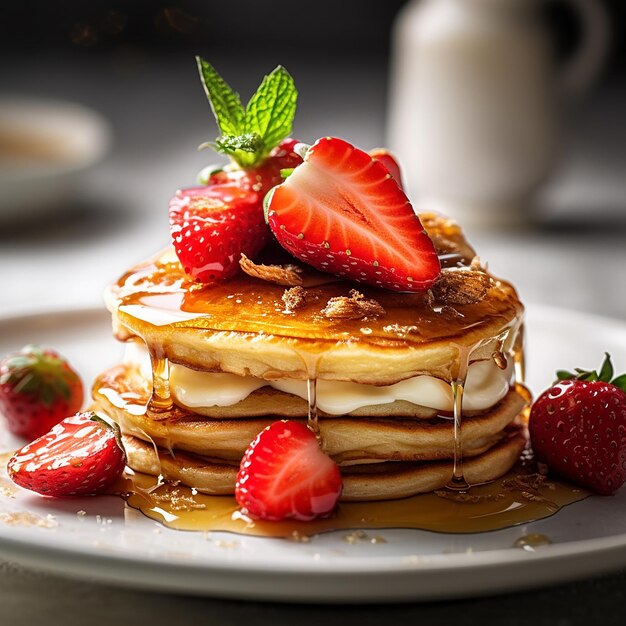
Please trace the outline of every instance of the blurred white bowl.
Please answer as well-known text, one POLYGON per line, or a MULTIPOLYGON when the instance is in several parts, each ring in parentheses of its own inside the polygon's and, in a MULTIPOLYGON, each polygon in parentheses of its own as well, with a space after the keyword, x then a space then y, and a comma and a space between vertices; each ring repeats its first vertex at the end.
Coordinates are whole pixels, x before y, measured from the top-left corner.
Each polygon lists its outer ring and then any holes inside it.
POLYGON ((81 105, 61 101, 2 97, 0 101, 0 221, 26 218, 43 213, 69 199, 76 186, 79 175, 104 155, 110 143, 110 132, 108 124, 99 114, 81 105))

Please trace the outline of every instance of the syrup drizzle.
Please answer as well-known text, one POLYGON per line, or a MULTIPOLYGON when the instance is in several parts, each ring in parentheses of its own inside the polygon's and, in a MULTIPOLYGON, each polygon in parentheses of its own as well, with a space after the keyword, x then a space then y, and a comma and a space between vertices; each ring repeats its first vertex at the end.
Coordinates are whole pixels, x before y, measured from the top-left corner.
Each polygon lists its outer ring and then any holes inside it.
POLYGON ((307 422, 308 426, 318 438, 323 448, 323 441, 321 437, 318 419, 317 394, 317 377, 308 377, 307 382, 308 417, 307 422))
POLYGON ((313 354, 297 351, 297 355, 304 363, 307 379, 307 407, 308 411, 307 418, 307 424, 309 428, 317 437, 322 449, 324 449, 324 442, 320 432, 317 401, 317 374, 318 366, 321 354, 313 354))
POLYGON ((152 371, 152 392, 148 407, 151 412, 155 413, 159 413, 170 410, 173 406, 173 402, 171 397, 169 383, 169 361, 161 352, 150 346, 149 349, 152 371))
POLYGON ((513 353, 515 372, 515 380, 522 383, 525 379, 525 365, 524 350, 525 326, 522 322, 515 337, 513 349, 513 353))
POLYGON ((464 476, 463 465, 462 424, 462 404, 464 381, 457 380, 451 383, 453 395, 453 410, 454 444, 453 474, 447 488, 457 491, 465 491, 470 487, 464 476))

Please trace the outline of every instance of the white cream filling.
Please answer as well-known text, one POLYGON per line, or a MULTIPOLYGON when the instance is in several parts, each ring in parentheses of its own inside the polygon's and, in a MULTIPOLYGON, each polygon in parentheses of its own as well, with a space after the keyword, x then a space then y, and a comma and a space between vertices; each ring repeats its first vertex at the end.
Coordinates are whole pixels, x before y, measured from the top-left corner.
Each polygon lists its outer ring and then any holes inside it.
MULTIPOLYGON (((317 380, 317 407, 328 414, 341 415, 366 406, 385 404, 400 400, 442 411, 453 411, 452 391, 449 384, 435 377, 421 375, 387 386, 376 386, 349 382, 317 380)), ((307 382, 302 380, 286 379, 271 381, 225 373, 201 372, 173 363, 170 368, 170 389, 173 397, 178 403, 190 408, 195 408, 233 405, 243 400, 256 390, 266 386, 307 399, 307 382)), ((463 397, 464 410, 479 411, 492 407, 505 396, 510 387, 512 372, 511 363, 505 370, 501 370, 491 360, 472 363, 469 367, 463 397)), ((151 378, 150 360, 146 348, 137 341, 127 344, 124 362, 139 367, 143 376, 151 378)))

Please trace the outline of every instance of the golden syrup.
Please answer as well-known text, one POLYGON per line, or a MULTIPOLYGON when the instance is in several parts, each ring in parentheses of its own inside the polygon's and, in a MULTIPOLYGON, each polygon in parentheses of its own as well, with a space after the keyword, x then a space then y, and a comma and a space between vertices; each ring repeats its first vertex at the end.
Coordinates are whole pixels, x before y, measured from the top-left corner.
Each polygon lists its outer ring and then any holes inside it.
MULTIPOLYGON (((333 530, 417 529, 447 533, 471 533, 497 530, 546 518, 568 505, 586 498, 589 494, 564 482, 553 480, 537 480, 538 474, 520 474, 514 471, 489 484, 472 487, 467 493, 457 493, 447 490, 424 494, 402 499, 376 502, 342 502, 331 517, 306 522, 292 521, 270 522, 252 520, 242 514, 234 498, 230 496, 212 496, 199 493, 182 485, 160 484, 155 477, 137 473, 125 475, 110 492, 122 496, 129 506, 138 510, 148 517, 174 529, 200 531, 225 531, 248 535, 269 537, 302 538, 333 530)), ((540 540, 533 535, 527 535, 527 545, 540 545, 540 540)))
POLYGON ((169 410, 173 408, 173 402, 170 394, 169 381, 169 360, 163 355, 162 350, 149 347, 150 356, 152 371, 152 392, 148 406, 148 410, 155 413, 161 413, 169 410))
POLYGON ((552 543, 551 539, 546 535, 539 533, 530 533, 520 537, 514 542, 513 546, 528 551, 533 552, 537 548, 548 545, 552 543))
MULTIPOLYGON (((317 377, 309 377, 307 380, 307 400, 308 406, 307 425, 318 438, 320 438, 320 430, 318 420, 317 393, 317 377)), ((323 448, 323 441, 322 446, 323 448)))
POLYGON ((464 381, 455 381, 451 383, 453 398, 453 418, 454 440, 453 473, 447 488, 458 491, 465 491, 470 487, 464 477, 463 464, 462 427, 462 402, 464 385, 464 381))
MULTIPOLYGON (((285 288, 245 276, 237 276, 224 283, 201 286, 186 281, 178 264, 157 259, 124 275, 113 289, 118 308, 117 316, 126 329, 150 343, 156 327, 175 330, 180 333, 227 332, 260 333, 273 338, 287 338, 299 346, 302 353, 316 354, 338 343, 354 342, 381 347, 395 348, 424 344, 434 341, 470 348, 487 335, 495 339, 519 317, 522 307, 513 288, 507 282, 499 281, 488 297, 481 302, 456 309, 448 306, 432 307, 424 294, 395 293, 357 285, 366 298, 375 299, 388 314, 367 320, 366 328, 360 319, 330 319, 319 313, 330 298, 347 295, 355 284, 333 279, 327 284, 308 288, 306 305, 295 313, 286 311, 282 298, 285 288)), ((451 363, 448 372, 441 372, 449 381, 459 376, 451 363)))
POLYGON ((525 381, 525 362, 524 351, 525 329, 525 325, 522 323, 515 337, 513 349, 513 354, 515 370, 515 377, 518 382, 522 382, 525 381))
POLYGON ((304 363, 307 376, 307 423, 308 427, 317 437, 321 447, 324 449, 324 441, 320 431, 317 398, 317 387, 318 365, 322 353, 312 354, 307 354, 306 352, 299 355, 304 363))

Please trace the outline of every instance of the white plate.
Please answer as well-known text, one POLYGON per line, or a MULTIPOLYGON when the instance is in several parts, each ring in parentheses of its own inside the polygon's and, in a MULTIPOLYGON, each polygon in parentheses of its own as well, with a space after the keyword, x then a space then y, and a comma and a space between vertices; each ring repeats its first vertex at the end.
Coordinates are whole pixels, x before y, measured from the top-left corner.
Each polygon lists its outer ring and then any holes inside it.
MULTIPOLYGON (((325 534, 304 543, 219 533, 207 534, 168 530, 128 508, 116 497, 103 497, 68 500, 46 499, 20 490, 12 499, 2 492, 6 482, 0 484, 0 555, 48 571, 123 585, 187 593, 257 599, 299 601, 359 602, 442 599, 514 590, 591 576, 626 566, 626 487, 615 497, 592 497, 563 509, 553 517, 538 522, 494 532, 469 535, 454 535, 408 530, 377 531, 387 543, 346 543, 346 531, 325 534), (512 546, 517 538, 534 531, 549 536, 553 543, 530 553, 512 546), (9 524, 12 513, 27 513, 42 525, 9 524)), ((610 350, 618 366, 626 367, 626 325, 619 322, 562 310, 531 306, 528 315, 529 384, 536 393, 550 381, 556 368, 568 366, 598 367, 605 350, 610 350)), ((110 319, 105 311, 84 310, 0 319, 0 355, 31 342, 47 343, 66 354, 88 381, 99 371, 119 360, 121 349, 110 336, 110 319)), ((12 444, 5 432, 0 439, 0 448, 6 449, 12 444)))

